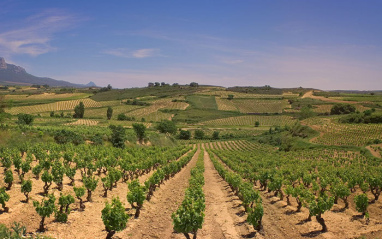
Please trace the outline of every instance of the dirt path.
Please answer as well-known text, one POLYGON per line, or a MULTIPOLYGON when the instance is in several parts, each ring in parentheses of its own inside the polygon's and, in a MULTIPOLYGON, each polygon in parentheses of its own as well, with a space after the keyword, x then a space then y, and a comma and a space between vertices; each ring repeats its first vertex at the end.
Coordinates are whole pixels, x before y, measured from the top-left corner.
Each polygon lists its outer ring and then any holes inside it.
POLYGON ((371 153, 372 155, 376 157, 381 158, 381 154, 378 152, 372 149, 371 146, 373 146, 382 147, 382 144, 378 144, 376 145, 372 145, 366 146, 366 150, 367 148, 371 153))
POLYGON ((139 219, 129 218, 128 227, 123 231, 115 234, 121 238, 175 238, 177 235, 173 233, 173 228, 171 214, 178 208, 184 197, 186 187, 187 188, 190 175, 190 171, 195 165, 200 151, 199 149, 185 168, 184 168, 172 178, 163 184, 162 184, 160 188, 155 191, 152 199, 148 202, 146 201, 143 206, 139 219))
POLYGON ((327 102, 338 103, 342 103, 355 104, 360 102, 352 101, 346 101, 340 100, 329 98, 328 98, 321 96, 315 96, 313 95, 313 91, 309 91, 305 93, 301 98, 310 98, 327 102))
POLYGON ((206 202, 205 220, 202 228, 198 233, 198 237, 207 239, 224 238, 241 238, 251 234, 254 230, 245 222, 247 217, 243 214, 244 210, 239 199, 232 193, 227 183, 219 176, 212 163, 207 152, 205 150, 204 155, 205 174, 204 172, 205 182, 203 190, 205 194, 206 202))

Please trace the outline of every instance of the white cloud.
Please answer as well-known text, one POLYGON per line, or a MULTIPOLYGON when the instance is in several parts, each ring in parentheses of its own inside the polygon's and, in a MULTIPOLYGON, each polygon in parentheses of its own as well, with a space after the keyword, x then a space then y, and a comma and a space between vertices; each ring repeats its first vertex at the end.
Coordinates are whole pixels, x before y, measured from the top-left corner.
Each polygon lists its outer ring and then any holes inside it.
POLYGON ((102 52, 105 54, 111 55, 119 57, 130 58, 142 58, 155 57, 160 56, 160 50, 155 48, 148 48, 144 49, 132 50, 125 48, 118 48, 116 49, 112 49, 104 51, 102 52))
POLYGON ((4 31, 0 31, 0 50, 5 57, 17 54, 25 54, 35 56, 43 54, 57 49, 49 44, 56 33, 71 26, 75 21, 74 17, 63 13, 57 10, 47 10, 35 15, 34 15, 17 23, 13 30, 4 31))

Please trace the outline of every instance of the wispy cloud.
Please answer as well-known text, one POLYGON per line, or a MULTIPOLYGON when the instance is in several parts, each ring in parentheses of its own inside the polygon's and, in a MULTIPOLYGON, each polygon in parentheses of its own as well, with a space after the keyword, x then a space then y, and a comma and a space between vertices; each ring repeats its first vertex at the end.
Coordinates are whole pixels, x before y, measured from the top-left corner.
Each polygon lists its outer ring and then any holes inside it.
POLYGON ((161 56, 160 53, 160 49, 153 48, 149 48, 143 49, 133 50, 125 48, 118 48, 116 49, 112 49, 104 51, 102 52, 105 54, 106 54, 119 57, 130 58, 144 58, 161 56))
POLYGON ((29 17, 19 22, 14 29, 6 31, 0 31, 0 50, 4 56, 9 56, 19 54, 25 54, 35 56, 56 50, 56 48, 50 44, 55 34, 72 26, 76 19, 72 16, 55 9, 46 10, 38 14, 29 17))

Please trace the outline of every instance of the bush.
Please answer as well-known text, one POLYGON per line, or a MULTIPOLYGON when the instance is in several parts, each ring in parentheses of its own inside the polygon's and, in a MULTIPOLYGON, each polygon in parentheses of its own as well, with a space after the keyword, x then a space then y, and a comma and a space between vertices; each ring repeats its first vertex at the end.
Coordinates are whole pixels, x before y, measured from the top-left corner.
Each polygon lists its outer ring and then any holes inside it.
POLYGON ((180 138, 178 139, 189 140, 191 137, 191 132, 187 130, 181 130, 178 137, 180 138))
POLYGON ((21 125, 32 125, 32 124, 34 120, 34 116, 33 116, 29 114, 25 114, 22 113, 18 114, 18 119, 17 123, 21 125))
POLYGON ((109 239, 116 233, 114 232, 120 231, 126 228, 126 225, 129 217, 127 213, 126 214, 125 209, 119 199, 120 198, 113 198, 111 203, 110 205, 107 201, 105 207, 102 211, 102 215, 101 217, 105 226, 105 228, 108 233, 106 238, 109 239))
POLYGON ((33 204, 37 213, 41 216, 42 219, 41 220, 39 230, 41 232, 45 231, 44 225, 45 219, 46 217, 50 217, 50 216, 55 210, 55 198, 53 194, 50 194, 47 199, 45 198, 42 199, 41 203, 37 202, 39 201, 34 201, 33 204))
POLYGON ((362 215, 367 217, 369 216, 367 211, 368 203, 368 198, 366 194, 359 194, 361 195, 357 195, 354 197, 354 201, 356 205, 356 209, 357 211, 362 213, 362 215))
POLYGON ((141 186, 138 179, 135 180, 128 184, 129 191, 127 195, 127 199, 131 206, 136 209, 135 218, 138 218, 140 213, 140 210, 142 206, 145 199, 145 190, 146 192, 145 186, 141 186), (136 205, 133 204, 135 203, 136 205))
POLYGON ((335 104, 331 109, 330 114, 332 115, 336 115, 345 114, 354 113, 356 110, 355 106, 348 104, 335 104))
POLYGON ((162 120, 157 124, 156 129, 160 131, 162 133, 166 133, 175 134, 177 130, 176 126, 174 122, 169 120, 162 120))
POLYGON ((101 134, 98 133, 96 134, 89 139, 93 142, 94 145, 103 145, 103 138, 101 134))
POLYGON ((61 144, 72 143, 75 145, 83 144, 84 142, 84 140, 82 136, 72 131, 63 129, 64 130, 58 131, 56 132, 54 138, 56 142, 56 143, 61 144))
POLYGON ((218 131, 214 131, 212 137, 212 139, 217 140, 220 138, 219 134, 221 133, 218 131))
POLYGON ((195 130, 194 134, 194 138, 197 139, 203 139, 204 137, 204 131, 198 129, 196 130, 195 130))
POLYGON ((118 114, 117 119, 117 120, 122 121, 127 120, 127 116, 125 114, 121 113, 122 114, 118 114))

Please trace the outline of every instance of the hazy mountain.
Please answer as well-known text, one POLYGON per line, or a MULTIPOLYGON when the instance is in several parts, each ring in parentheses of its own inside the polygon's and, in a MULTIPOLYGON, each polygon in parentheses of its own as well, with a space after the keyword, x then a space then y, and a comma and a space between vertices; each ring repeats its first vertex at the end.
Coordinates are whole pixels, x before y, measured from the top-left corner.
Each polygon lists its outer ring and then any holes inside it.
POLYGON ((96 87, 95 82, 90 82, 86 85, 80 84, 76 84, 65 81, 61 81, 46 77, 38 77, 30 74, 26 72, 24 68, 11 64, 7 64, 4 58, 0 57, 0 85, 48 85, 52 87, 62 86, 65 87, 74 87, 78 88, 87 87, 96 87))

